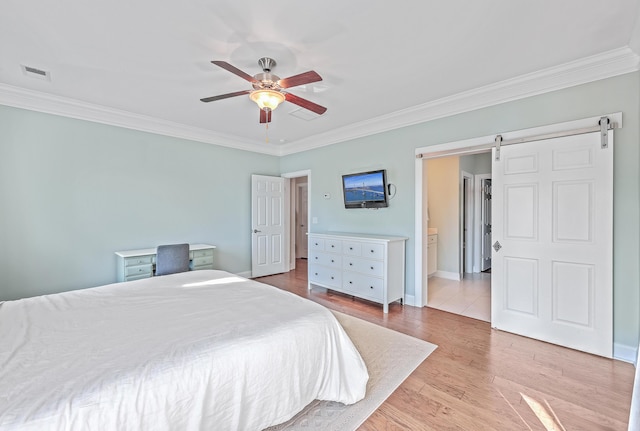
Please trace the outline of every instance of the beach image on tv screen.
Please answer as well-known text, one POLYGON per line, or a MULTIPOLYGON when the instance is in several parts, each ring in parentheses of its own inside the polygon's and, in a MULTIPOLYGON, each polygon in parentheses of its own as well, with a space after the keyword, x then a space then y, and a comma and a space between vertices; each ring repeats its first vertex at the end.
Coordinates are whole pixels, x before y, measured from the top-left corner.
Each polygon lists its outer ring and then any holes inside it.
POLYGON ((354 203, 368 201, 385 201, 384 188, 382 174, 381 172, 376 173, 366 174, 344 178, 344 187, 345 203, 354 203))

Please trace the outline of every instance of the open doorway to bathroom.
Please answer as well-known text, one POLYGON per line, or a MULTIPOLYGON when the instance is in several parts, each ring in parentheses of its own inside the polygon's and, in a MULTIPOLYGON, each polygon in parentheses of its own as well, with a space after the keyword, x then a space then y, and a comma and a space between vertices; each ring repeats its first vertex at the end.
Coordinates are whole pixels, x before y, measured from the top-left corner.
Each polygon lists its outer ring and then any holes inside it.
POLYGON ((428 289, 427 306, 489 322, 491 318, 491 219, 491 152, 459 156, 449 156, 424 160, 427 180, 426 195, 427 204, 426 219, 422 222, 427 228, 427 263, 428 289))
POLYGON ((288 265, 288 271, 294 270, 300 262, 306 265, 308 245, 307 242, 307 235, 309 228, 310 200, 309 197, 311 186, 311 170, 305 170, 282 174, 281 176, 289 179, 288 210, 288 248, 287 255, 289 260, 288 265))

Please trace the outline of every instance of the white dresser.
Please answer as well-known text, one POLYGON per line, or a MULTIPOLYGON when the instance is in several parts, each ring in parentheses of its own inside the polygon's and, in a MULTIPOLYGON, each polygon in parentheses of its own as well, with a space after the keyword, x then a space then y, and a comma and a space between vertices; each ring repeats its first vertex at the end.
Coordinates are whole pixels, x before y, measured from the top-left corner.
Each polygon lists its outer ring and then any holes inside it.
POLYGON ((409 238, 391 236, 344 233, 309 233, 308 281, 310 290, 315 285, 383 304, 383 312, 388 314, 388 304, 404 298, 405 282, 405 241, 409 238))
MULTIPOLYGON (((150 248, 146 249, 141 249, 115 252, 117 259, 117 282, 128 281, 151 277, 155 275, 156 248, 150 248)), ((213 269, 213 254, 216 246, 208 244, 189 244, 190 253, 190 270, 213 269)))

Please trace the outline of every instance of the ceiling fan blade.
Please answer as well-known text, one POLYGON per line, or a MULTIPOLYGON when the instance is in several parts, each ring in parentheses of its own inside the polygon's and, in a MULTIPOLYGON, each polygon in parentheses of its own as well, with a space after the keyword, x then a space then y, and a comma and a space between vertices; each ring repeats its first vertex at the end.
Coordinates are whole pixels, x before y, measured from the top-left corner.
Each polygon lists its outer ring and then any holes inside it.
POLYGON ((210 62, 240 77, 252 83, 258 82, 254 77, 246 73, 239 69, 224 61, 212 61, 210 62))
POLYGON ((244 90, 242 91, 234 92, 216 96, 215 96, 199 99, 203 102, 210 102, 214 101, 242 95, 248 94, 252 91, 248 90, 244 90))
POLYGON ((324 107, 308 100, 297 96, 290 93, 286 93, 285 96, 286 100, 320 115, 321 115, 328 109, 324 107))
POLYGON ((272 121, 271 120, 272 111, 267 111, 260 109, 260 123, 269 123, 272 121))
POLYGON ((322 80, 322 77, 314 71, 310 71, 303 73, 282 79, 277 82, 283 88, 290 88, 296 86, 310 83, 320 81, 322 80))

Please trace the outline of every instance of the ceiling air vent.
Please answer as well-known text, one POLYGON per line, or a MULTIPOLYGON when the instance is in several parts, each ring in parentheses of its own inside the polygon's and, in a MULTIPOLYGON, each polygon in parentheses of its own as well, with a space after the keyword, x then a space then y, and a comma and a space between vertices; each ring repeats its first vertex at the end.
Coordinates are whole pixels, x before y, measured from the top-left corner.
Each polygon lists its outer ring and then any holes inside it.
POLYGON ((320 117, 322 115, 319 115, 306 109, 298 108, 288 113, 291 115, 298 118, 308 121, 310 121, 320 117))
POLYGON ((25 75, 31 77, 45 80, 50 81, 50 72, 44 70, 29 66, 23 65, 21 65, 22 70, 25 75))

